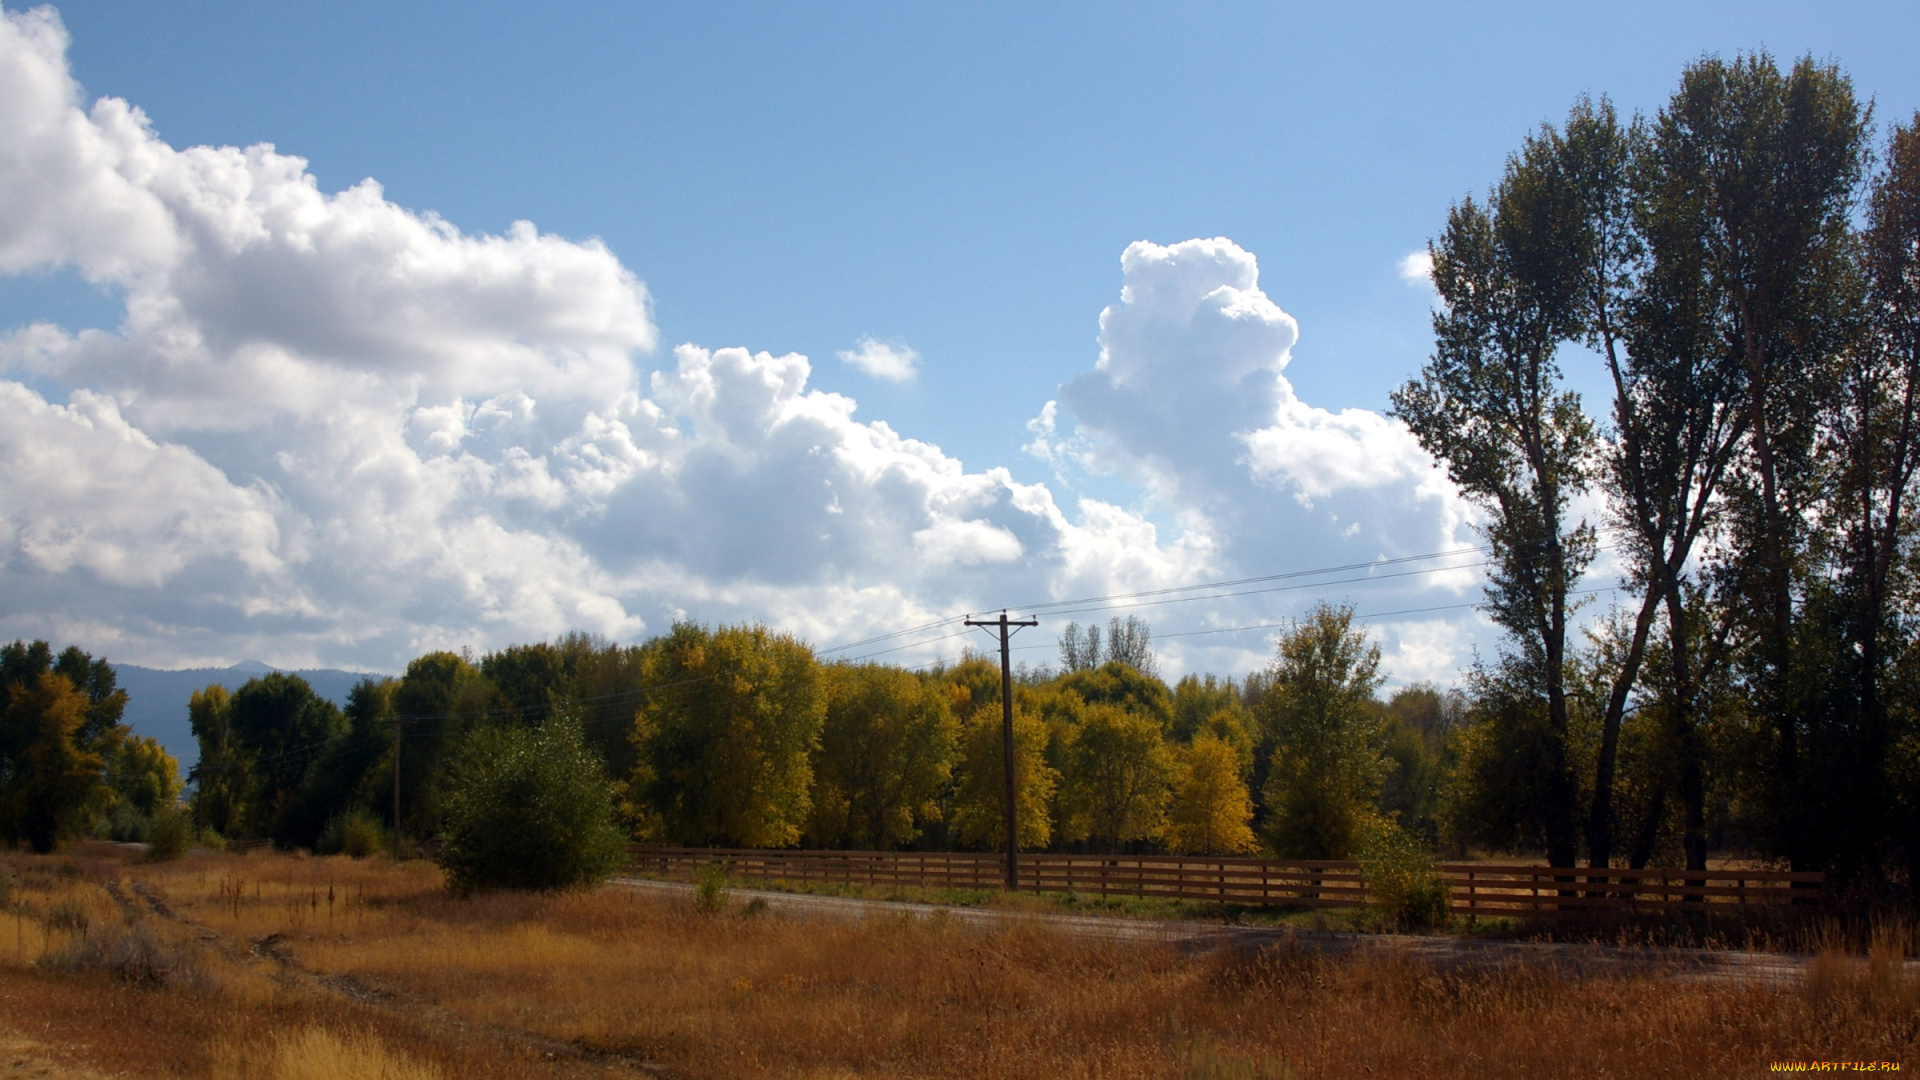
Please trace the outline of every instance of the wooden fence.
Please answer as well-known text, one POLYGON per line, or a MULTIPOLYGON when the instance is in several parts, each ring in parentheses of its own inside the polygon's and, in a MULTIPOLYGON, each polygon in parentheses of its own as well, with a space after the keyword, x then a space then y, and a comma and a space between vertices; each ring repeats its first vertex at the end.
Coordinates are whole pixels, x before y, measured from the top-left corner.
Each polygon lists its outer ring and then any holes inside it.
MULTIPOLYGON (((1444 862, 1435 867, 1448 889, 1454 914, 1466 916, 1553 916, 1605 910, 1654 912, 1731 905, 1765 905, 1817 900, 1825 880, 1823 875, 1769 870, 1622 870, 1444 862)), ((1359 862, 1338 860, 1287 861, 1226 857, 1021 854, 1018 881, 1023 890, 1098 896, 1156 897, 1261 906, 1353 907, 1367 903, 1368 894, 1359 862)), ((635 874, 685 878, 703 864, 720 864, 734 880, 957 889, 994 889, 1004 885, 1004 856, 990 853, 892 852, 712 849, 636 845, 629 850, 635 874)))

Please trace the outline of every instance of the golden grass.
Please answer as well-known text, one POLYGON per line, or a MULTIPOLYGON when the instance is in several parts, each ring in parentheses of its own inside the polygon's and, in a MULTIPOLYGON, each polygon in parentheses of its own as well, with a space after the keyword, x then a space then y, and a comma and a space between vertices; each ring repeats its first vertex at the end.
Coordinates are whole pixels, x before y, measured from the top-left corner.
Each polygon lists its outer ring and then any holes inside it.
POLYGON ((225 1042, 216 1048, 211 1080, 443 1080, 445 1074, 439 1069, 390 1050, 377 1034, 366 1032, 341 1034, 316 1026, 275 1035, 264 1048, 225 1042))
POLYGON ((1308 1078, 1345 1076, 1636 1075, 1753 1076, 1774 1060, 1883 1060, 1920 1068, 1920 988, 1901 960, 1914 950, 1910 931, 1889 927, 1865 958, 1826 953, 1795 985, 1725 985, 1650 973, 1572 979, 1547 966, 1441 971, 1380 949, 1336 959, 1297 949, 1188 955, 1168 946, 1078 939, 1034 922, 982 929, 947 920, 886 917, 853 924, 696 913, 687 899, 617 888, 554 896, 448 896, 431 865, 265 855, 199 856, 155 866, 107 853, 84 853, 64 875, 57 861, 12 858, 23 904, 0 918, 0 1030, 15 1016, 53 1023, 41 1040, 130 1075, 209 1075, 226 1077, 423 1076, 925 1077, 1308 1078), (199 949, 196 972, 134 991, 114 972, 43 962, 71 944, 35 917, 62 899, 87 908, 89 936, 145 932, 174 947, 199 949), (89 1007, 124 1018, 110 1037, 75 1020, 89 1007), (171 919, 142 900, 135 883, 163 900, 171 919), (104 889, 117 880, 124 908, 104 889))

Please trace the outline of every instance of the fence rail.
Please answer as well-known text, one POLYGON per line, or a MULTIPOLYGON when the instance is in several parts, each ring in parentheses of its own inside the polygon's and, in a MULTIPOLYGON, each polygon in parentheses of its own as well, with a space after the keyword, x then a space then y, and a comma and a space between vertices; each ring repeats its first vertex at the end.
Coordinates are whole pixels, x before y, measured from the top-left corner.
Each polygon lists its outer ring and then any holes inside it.
MULTIPOLYGON (((1449 892, 1451 910, 1458 915, 1552 916, 1604 910, 1648 912, 1803 902, 1818 898, 1825 875, 1756 869, 1691 871, 1561 868, 1527 865, 1444 863, 1435 868, 1449 892)), ((1024 854, 1018 858, 1021 888, 1045 892, 1196 900, 1262 906, 1354 907, 1367 903, 1368 892, 1359 862, 1339 860, 1286 861, 1227 857, 1024 854)), ((737 880, 960 889, 994 889, 1004 883, 1004 856, 988 853, 719 849, 637 845, 630 848, 630 866, 635 873, 668 877, 692 874, 701 864, 719 864, 737 880)))

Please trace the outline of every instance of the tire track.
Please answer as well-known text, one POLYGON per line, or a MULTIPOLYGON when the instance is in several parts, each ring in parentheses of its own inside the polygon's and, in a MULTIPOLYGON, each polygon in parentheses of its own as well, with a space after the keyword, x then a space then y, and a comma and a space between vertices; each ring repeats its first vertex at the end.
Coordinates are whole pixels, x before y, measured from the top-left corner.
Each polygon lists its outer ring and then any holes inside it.
MULTIPOLYGON (((647 1076, 668 1076, 665 1067, 626 1050, 596 1047, 540 1035, 520 1029, 466 1020, 453 1014, 423 996, 350 973, 322 973, 301 964, 289 939, 277 932, 250 939, 244 952, 229 937, 174 910, 157 887, 145 881, 133 880, 129 887, 151 913, 191 931, 198 940, 239 963, 271 961, 282 981, 468 1038, 478 1035, 521 1046, 553 1058, 562 1058, 647 1076)), ((115 879, 107 884, 107 891, 131 919, 142 914, 115 879)))

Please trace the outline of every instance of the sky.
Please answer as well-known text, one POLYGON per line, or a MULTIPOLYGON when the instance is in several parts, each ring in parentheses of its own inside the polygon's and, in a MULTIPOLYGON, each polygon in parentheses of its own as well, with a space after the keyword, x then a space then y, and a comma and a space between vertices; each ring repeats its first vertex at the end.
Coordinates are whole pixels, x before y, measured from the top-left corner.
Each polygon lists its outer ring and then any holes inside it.
MULTIPOLYGON (((1041 663, 1066 620, 1147 617, 1167 672, 1243 673, 1264 662, 1277 626, 1324 599, 1366 615, 1395 681, 1449 680, 1498 641, 1472 606, 1479 582, 1471 549, 1473 515, 1384 408, 1429 353, 1432 294, 1415 260, 1455 199, 1487 187, 1525 134, 1588 94, 1655 111, 1693 58, 1755 49, 1840 62, 1885 122, 1920 109, 1912 5, 1703 4, 1539 5, 74 4, 5 12, 0 59, 0 637, 43 637, 149 667, 267 663, 395 671, 429 648, 489 649, 578 629, 636 642, 680 620, 765 622, 828 648, 899 634, 833 654, 923 664, 973 641, 951 619, 1008 605, 1041 617, 1019 656, 1041 663)), ((1598 372, 1572 357, 1567 375, 1601 407, 1598 372)))

